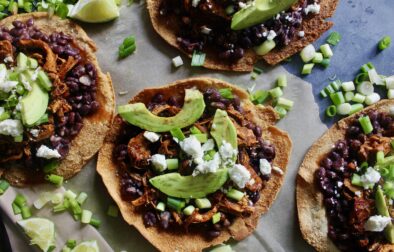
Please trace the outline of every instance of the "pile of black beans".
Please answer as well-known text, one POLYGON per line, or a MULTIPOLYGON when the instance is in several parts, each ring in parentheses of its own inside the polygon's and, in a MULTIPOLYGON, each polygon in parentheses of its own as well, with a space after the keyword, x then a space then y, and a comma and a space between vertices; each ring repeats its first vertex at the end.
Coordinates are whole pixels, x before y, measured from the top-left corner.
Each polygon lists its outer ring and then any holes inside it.
MULTIPOLYGON (((272 30, 277 34, 274 40, 279 48, 289 44, 296 35, 296 30, 301 27, 303 19, 306 15, 304 11, 307 5, 312 4, 319 1, 313 0, 304 0, 297 9, 279 13, 278 15, 262 24, 260 24, 238 31, 230 30, 230 18, 208 17, 201 18, 197 13, 199 8, 185 9, 182 0, 168 0, 162 2, 160 9, 161 16, 176 15, 179 19, 181 29, 178 35, 177 41, 180 47, 187 52, 191 53, 196 50, 201 51, 207 46, 214 46, 218 51, 218 57, 227 60, 234 61, 238 60, 244 56, 245 50, 262 44, 267 38, 267 34, 272 30), (210 33, 205 33, 200 30, 203 25, 211 29, 210 33)), ((235 0, 237 1, 223 1, 219 3, 224 9, 231 4, 236 12, 239 8, 239 3, 244 1, 235 0)), ((199 4, 204 5, 206 0, 201 0, 199 4)))
MULTIPOLYGON (((343 193, 344 188, 343 183, 345 178, 351 178, 355 169, 349 169, 350 165, 356 164, 360 165, 363 161, 358 158, 358 153, 362 144, 367 140, 368 136, 364 134, 360 124, 356 118, 350 123, 346 133, 346 139, 337 141, 333 149, 320 161, 320 167, 315 174, 317 185, 323 194, 324 198, 324 203, 328 220, 328 235, 341 250, 350 251, 356 251, 361 249, 358 241, 370 238, 368 232, 362 235, 354 232, 351 227, 349 220, 354 207, 354 202, 346 199, 343 193)), ((393 132, 394 122, 392 117, 386 113, 380 113, 376 111, 371 111, 368 115, 374 127, 374 131, 369 135, 373 134, 387 136, 394 136, 393 132)))
POLYGON ((94 66, 88 62, 83 62, 79 48, 73 47, 73 38, 61 32, 59 33, 46 34, 38 28, 34 26, 34 19, 29 19, 25 23, 17 20, 13 22, 13 28, 10 29, 2 27, 0 31, 0 40, 9 40, 17 49, 19 40, 28 40, 30 39, 41 40, 49 44, 53 52, 61 58, 66 59, 71 56, 79 61, 77 65, 70 71, 64 81, 67 85, 69 89, 69 95, 65 98, 72 107, 72 111, 68 112, 61 118, 55 118, 55 134, 50 138, 52 146, 64 157, 68 153, 71 140, 79 133, 83 126, 83 117, 91 114, 97 111, 99 104, 96 99, 97 83, 97 72, 94 66))

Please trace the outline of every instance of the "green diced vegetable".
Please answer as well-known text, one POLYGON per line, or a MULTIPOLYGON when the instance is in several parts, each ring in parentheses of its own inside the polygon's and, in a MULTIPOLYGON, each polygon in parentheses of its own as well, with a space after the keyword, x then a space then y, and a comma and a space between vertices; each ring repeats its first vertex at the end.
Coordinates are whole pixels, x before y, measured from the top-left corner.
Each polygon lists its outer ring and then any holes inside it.
POLYGON ((242 192, 237 190, 232 188, 232 189, 229 190, 226 194, 227 197, 236 201, 239 201, 246 195, 242 192))
POLYGON ((71 190, 67 190, 64 194, 64 197, 68 199, 76 199, 77 195, 72 191, 71 190))
POLYGON ((170 197, 167 197, 167 206, 172 209, 178 212, 180 212, 185 206, 185 201, 178 199, 170 197))
POLYGON ((197 139, 199 142, 203 143, 207 142, 208 138, 208 135, 205 133, 201 133, 203 134, 196 134, 194 135, 197 139))
POLYGON ((354 185, 358 186, 362 186, 362 184, 360 175, 356 174, 353 174, 352 176, 351 183, 354 185))
POLYGON ((320 46, 320 49, 322 53, 325 58, 331 58, 333 55, 333 53, 329 44, 324 44, 320 46))
POLYGON ((185 136, 180 128, 175 128, 171 130, 170 131, 171 135, 175 138, 176 138, 180 141, 183 141, 185 138, 185 136))
POLYGON ((45 72, 43 71, 39 71, 37 77, 38 83, 40 86, 42 88, 47 91, 50 91, 52 87, 52 84, 49 78, 45 72))
POLYGON ((156 206, 156 208, 157 210, 162 212, 165 211, 165 207, 166 207, 165 203, 161 202, 159 202, 156 206))
POLYGON ((382 51, 383 50, 387 48, 391 45, 391 37, 389 36, 385 36, 379 41, 378 45, 378 49, 382 51))
POLYGON ((281 88, 286 87, 287 85, 287 76, 284 74, 283 74, 279 76, 277 80, 277 86, 281 88))
POLYGON ((364 103, 366 97, 365 96, 358 93, 356 93, 352 99, 353 102, 362 103, 364 103))
POLYGON ((355 79, 354 82, 356 85, 360 84, 365 81, 368 81, 369 79, 369 77, 368 72, 361 72, 363 73, 358 74, 355 79))
POLYGON ((320 64, 322 66, 325 68, 327 68, 330 64, 330 59, 329 58, 325 58, 325 60, 324 58, 320 64))
POLYGON ((378 151, 376 154, 376 162, 377 164, 381 164, 384 160, 385 156, 384 158, 384 152, 382 151, 378 151))
POLYGON ((376 68, 374 66, 371 62, 369 62, 361 66, 360 71, 361 73, 365 73, 367 74, 369 70, 376 68))
POLYGON ((81 223, 85 224, 89 224, 91 220, 92 216, 93 215, 91 211, 83 209, 85 210, 82 211, 81 222, 81 223))
POLYGON ((352 104, 347 103, 343 103, 337 106, 337 114, 342 115, 346 115, 350 114, 352 106, 350 105, 352 104))
POLYGON ((83 205, 84 201, 85 202, 88 197, 88 196, 85 192, 81 192, 76 199, 77 202, 81 205, 83 205))
POLYGON ((259 90, 257 91, 251 95, 251 101, 255 104, 263 104, 269 96, 269 92, 265 90, 259 90))
POLYGON ((76 248, 77 243, 76 240, 69 239, 68 241, 67 239, 66 245, 68 248, 73 249, 75 246, 76 248))
POLYGON ((221 213, 219 212, 215 213, 212 217, 212 223, 215 224, 219 222, 221 217, 221 213))
POLYGON ((358 112, 362 110, 364 107, 362 104, 352 104, 351 107, 350 113, 348 114, 353 114, 358 112))
POLYGON ((328 42, 326 43, 332 44, 330 45, 336 46, 339 42, 341 39, 341 35, 337 32, 332 32, 329 36, 326 41, 328 42))
POLYGON ((260 74, 264 72, 263 69, 260 68, 256 66, 254 66, 253 71, 255 73, 259 75, 260 74))
POLYGON ((222 88, 224 89, 220 89, 218 90, 220 94, 223 98, 230 99, 232 99, 234 97, 231 89, 229 88, 222 88))
POLYGON ((19 207, 21 208, 26 205, 27 202, 25 197, 21 194, 17 194, 13 202, 19 207))
POLYGON ((369 116, 362 116, 364 117, 360 117, 359 120, 361 126, 365 134, 368 134, 372 132, 373 131, 373 127, 371 122, 369 116))
POLYGON ((320 94, 322 98, 326 98, 327 96, 327 94, 325 90, 324 89, 320 91, 320 94))
POLYGON ((50 174, 46 176, 46 180, 50 181, 49 182, 58 186, 61 186, 63 183, 63 178, 64 177, 60 176, 54 174, 50 174))
POLYGON ((332 82, 331 81, 330 85, 335 91, 339 91, 342 85, 342 82, 340 80, 336 80, 332 82))
POLYGON ((333 86, 329 85, 325 87, 324 91, 325 91, 327 95, 334 93, 335 93, 335 90, 331 87, 333 86))
POLYGON ((270 97, 277 98, 283 95, 283 92, 281 88, 279 87, 275 87, 277 88, 274 88, 270 90, 269 89, 269 94, 272 96, 270 97))
POLYGON ((314 63, 320 64, 323 60, 323 54, 319 52, 315 54, 315 56, 312 61, 314 63))
POLYGON ((192 205, 191 205, 187 206, 187 207, 183 209, 183 213, 188 216, 192 215, 195 210, 195 207, 192 205))
MULTIPOLYGON (((309 62, 315 57, 316 51, 313 45, 311 43, 304 48, 303 49, 300 53, 301 58, 305 64, 309 62)), ((311 64, 307 64, 305 65, 309 65, 311 64)))
POLYGON ((199 134, 204 133, 200 131, 196 126, 192 126, 190 129, 190 132, 193 134, 199 134))
POLYGON ((270 52, 270 51, 276 47, 276 44, 274 40, 266 40, 260 45, 254 48, 254 50, 256 53, 256 54, 261 56, 265 55, 270 52))
POLYGON ((195 51, 193 53, 191 64, 191 66, 203 66, 203 65, 205 61, 206 54, 201 52, 195 51))
POLYGON ((345 99, 342 92, 335 92, 337 93, 330 94, 330 99, 332 100, 333 104, 337 106, 343 103, 345 103, 345 99))
POLYGON ((287 115, 287 111, 284 107, 280 106, 278 106, 278 105, 274 107, 275 110, 279 115, 281 119, 285 117, 287 115))
POLYGON ((10 185, 9 184, 6 180, 0 180, 0 195, 2 195, 6 192, 10 185))
POLYGON ((96 228, 99 228, 101 224, 101 221, 99 219, 91 218, 90 223, 88 223, 96 228))
POLYGON ((212 207, 211 202, 210 203, 209 199, 205 198, 200 198, 202 199, 195 199, 195 203, 198 208, 201 209, 208 209, 212 207))
POLYGON ((74 215, 78 215, 82 213, 82 209, 79 204, 75 199, 69 199, 70 207, 71 210, 74 215))
POLYGON ((17 57, 17 65, 18 69, 23 70, 25 70, 27 68, 28 64, 27 61, 28 63, 28 57, 23 53, 19 53, 17 57))
POLYGON ((291 110, 294 104, 294 102, 288 99, 281 97, 279 98, 278 98, 277 102, 277 106, 280 106, 286 109, 287 110, 291 110))
POLYGON ((326 115, 329 117, 334 117, 336 114, 337 113, 337 109, 335 105, 333 105, 329 106, 326 110, 326 115))
POLYGON ((302 72, 301 70, 301 74, 306 75, 310 74, 311 73, 314 66, 314 63, 308 63, 310 64, 305 64, 303 67, 302 72))
POLYGON ((352 100, 354 97, 355 96, 353 92, 349 91, 345 93, 344 98, 345 96, 345 101, 348 102, 352 101, 352 100))
POLYGON ((57 160, 53 160, 48 163, 44 165, 43 169, 44 173, 50 173, 56 170, 59 165, 59 162, 57 160))
POLYGON ((355 89, 355 86, 353 81, 348 81, 350 82, 343 82, 341 86, 343 90, 343 91, 347 92, 356 90, 355 89))
POLYGON ((168 170, 177 170, 179 166, 179 160, 175 158, 176 159, 166 159, 167 167, 168 170))
POLYGON ((21 209, 16 203, 12 203, 12 207, 14 215, 20 214, 21 213, 21 209))
POLYGON ((22 206, 21 209, 21 214, 23 219, 26 219, 31 217, 32 215, 30 207, 26 206, 22 206))

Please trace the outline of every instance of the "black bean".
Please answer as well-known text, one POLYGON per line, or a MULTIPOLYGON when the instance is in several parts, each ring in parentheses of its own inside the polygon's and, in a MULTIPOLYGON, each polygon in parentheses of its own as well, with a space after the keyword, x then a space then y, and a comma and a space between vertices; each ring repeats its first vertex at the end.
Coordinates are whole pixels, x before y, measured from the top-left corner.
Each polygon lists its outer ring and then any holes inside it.
POLYGON ((221 232, 216 230, 211 230, 207 232, 207 236, 209 239, 213 239, 219 236, 220 236, 221 232))
POLYGON ((160 213, 160 225, 163 229, 167 229, 169 226, 171 218, 171 213, 167 211, 163 211, 165 212, 160 213))
POLYGON ((157 220, 156 215, 152 212, 148 212, 146 213, 145 213, 143 217, 144 223, 145 226, 148 227, 155 226, 157 222, 157 220))

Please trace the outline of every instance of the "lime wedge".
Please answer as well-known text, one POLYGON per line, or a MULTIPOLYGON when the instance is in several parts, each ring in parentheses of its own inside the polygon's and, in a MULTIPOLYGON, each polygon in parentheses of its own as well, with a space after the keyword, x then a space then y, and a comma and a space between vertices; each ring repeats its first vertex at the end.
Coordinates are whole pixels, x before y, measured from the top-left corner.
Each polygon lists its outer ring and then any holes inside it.
POLYGON ((22 220, 17 222, 23 229, 27 235, 31 240, 31 244, 37 245, 43 252, 51 251, 55 244, 54 242, 55 238, 55 232, 54 223, 48 219, 40 218, 29 218, 31 219, 22 220))
POLYGON ((81 243, 74 248, 71 252, 99 252, 99 248, 96 241, 92 240, 94 241, 86 241, 81 243))
POLYGON ((70 17, 84 22, 93 23, 100 23, 109 21, 119 17, 119 10, 116 4, 115 0, 79 0, 76 4, 71 10, 69 14, 70 17))

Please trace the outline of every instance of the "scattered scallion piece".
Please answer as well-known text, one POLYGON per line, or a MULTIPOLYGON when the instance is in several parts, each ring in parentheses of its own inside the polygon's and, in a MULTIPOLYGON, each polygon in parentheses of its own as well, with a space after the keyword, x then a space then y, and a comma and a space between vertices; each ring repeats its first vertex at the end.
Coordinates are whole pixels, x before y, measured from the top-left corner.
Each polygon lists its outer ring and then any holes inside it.
POLYGON ((190 132, 193 134, 201 134, 204 133, 200 131, 196 126, 192 126, 190 129, 190 132))
POLYGON ((258 67, 254 66, 253 71, 254 72, 257 74, 259 74, 263 73, 263 69, 262 69, 258 67))
POLYGON ((339 91, 342 85, 342 82, 340 80, 336 80, 332 82, 331 81, 330 85, 335 91, 339 91))
POLYGON ((159 202, 156 206, 156 208, 157 210, 162 212, 165 211, 165 203, 161 202, 159 202))
POLYGON ((287 110, 281 106, 278 106, 278 105, 274 107, 275 110, 279 115, 281 119, 285 117, 287 114, 287 110))
POLYGON ((21 214, 23 219, 26 219, 31 217, 32 215, 30 207, 26 206, 22 206, 21 209, 21 214))
POLYGON ((178 212, 180 212, 185 206, 185 201, 178 199, 170 197, 167 197, 167 206, 172 209, 178 212))
POLYGON ((181 57, 179 56, 176 57, 172 59, 173 66, 177 68, 183 65, 183 61, 181 57))
POLYGON ((192 205, 191 205, 187 206, 187 207, 183 209, 183 213, 188 216, 192 215, 193 211, 194 213, 195 207, 192 205))
POLYGON ((314 63, 320 64, 323 60, 323 54, 319 52, 318 51, 315 55, 315 56, 312 61, 314 63))
POLYGON ((265 40, 262 44, 254 48, 254 50, 256 53, 256 54, 261 56, 265 55, 275 48, 276 46, 276 44, 274 40, 265 40))
POLYGON ((73 191, 69 190, 67 190, 64 195, 64 197, 66 197, 68 199, 75 199, 77 196, 73 191))
POLYGON ((381 164, 384 160, 385 156, 383 151, 378 151, 376 154, 376 162, 377 164, 381 164))
POLYGON ((341 86, 343 90, 343 91, 347 92, 356 90, 355 89, 355 86, 353 81, 348 81, 350 82, 343 82, 341 86))
POLYGON ((135 52, 136 48, 135 37, 133 36, 129 36, 124 39, 122 44, 119 47, 118 57, 122 59, 125 58, 135 52))
POLYGON ((281 88, 283 88, 287 86, 287 76, 284 74, 283 74, 279 76, 277 80, 277 86, 281 88))
POLYGON ((101 224, 101 221, 100 220, 95 218, 91 218, 90 223, 88 223, 96 228, 99 228, 101 224))
POLYGON ((83 205, 84 201, 85 202, 88 197, 88 196, 85 192, 81 192, 76 199, 77 202, 81 205, 83 205))
POLYGON ((325 68, 327 68, 330 64, 330 59, 329 58, 325 58, 325 60, 324 58, 320 64, 322 66, 325 68))
POLYGON ((208 201, 210 200, 206 198, 202 198, 200 199, 195 199, 195 202, 196 206, 200 209, 208 209, 212 207, 210 206, 212 206, 210 201, 208 201))
POLYGON ((336 115, 337 111, 336 106, 334 105, 329 106, 326 110, 326 115, 329 117, 334 117, 336 115))
POLYGON ((54 161, 51 161, 48 163, 44 165, 43 170, 44 173, 50 173, 57 169, 57 168, 59 164, 60 163, 56 160, 52 160, 54 161))
POLYGON ((322 98, 326 98, 327 96, 327 94, 325 90, 324 89, 320 91, 320 94, 322 98))
POLYGON ((277 105, 282 107, 286 109, 287 110, 293 109, 292 108, 294 104, 294 102, 288 99, 281 97, 277 99, 277 105))
POLYGON ((337 106, 337 114, 342 115, 348 115, 351 111, 351 104, 349 103, 343 103, 337 106))
POLYGON ((333 104, 337 106, 343 103, 345 103, 345 99, 342 92, 335 92, 337 93, 330 94, 330 99, 332 100, 333 104))
POLYGON ((331 58, 333 55, 333 53, 329 44, 324 44, 320 46, 320 49, 325 59, 326 58, 331 58))
POLYGON ((379 41, 378 45, 378 49, 381 51, 387 48, 391 45, 391 37, 389 36, 385 36, 379 41))
POLYGON ((229 99, 233 99, 233 97, 234 97, 231 89, 229 88, 222 88, 224 89, 220 89, 218 90, 220 94, 223 98, 229 99))
POLYGON ((176 138, 180 141, 183 141, 185 138, 185 136, 180 128, 175 128, 171 130, 170 131, 171 135, 175 138, 176 138))
POLYGON ((356 93, 352 99, 353 102, 360 103, 364 103, 366 97, 365 96, 358 93, 356 93))
POLYGON ((191 66, 203 66, 203 65, 205 61, 206 54, 201 52, 195 51, 193 51, 192 61, 191 62, 191 66))
POLYGON ((17 194, 13 202, 19 207, 21 208, 26 205, 27 201, 25 197, 21 194, 17 194))
POLYGON ((301 58, 305 64, 309 62, 315 57, 316 51, 315 47, 311 44, 310 44, 303 48, 300 54, 301 58))
POLYGON ((310 64, 305 64, 302 69, 301 74, 306 75, 310 74, 311 73, 313 68, 315 64, 313 63, 308 63, 310 64))
POLYGON ((227 197, 234 200, 238 202, 239 201, 246 195, 244 193, 233 188, 229 190, 226 194, 227 197))
POLYGON ((175 158, 173 159, 166 159, 167 167, 168 170, 177 170, 179 166, 179 160, 175 158))
POLYGON ((91 211, 87 210, 83 209, 85 210, 82 210, 81 223, 85 224, 89 224, 91 220, 93 213, 91 211))
POLYGON ((367 63, 361 66, 360 71, 362 73, 368 73, 368 71, 375 68, 373 64, 370 62, 367 63))
POLYGON ((367 105, 371 105, 377 103, 379 100, 380 102, 380 95, 377 93, 373 93, 371 94, 367 96, 366 96, 365 100, 365 104, 367 105))
POLYGON ((336 46, 339 42, 341 39, 341 35, 337 32, 333 31, 335 32, 330 33, 330 35, 328 37, 326 41, 333 46, 336 46))
POLYGON ((20 214, 21 212, 21 208, 14 202, 13 204, 12 202, 12 207, 14 215, 20 214))
POLYGON ((345 93, 344 98, 345 96, 345 101, 348 102, 352 101, 352 100, 354 97, 355 96, 353 92, 349 91, 345 93))
POLYGON ((374 87, 372 83, 368 81, 365 81, 361 83, 357 86, 357 91, 361 94, 367 96, 373 93, 374 91, 374 87))
POLYGON ((373 130, 373 126, 370 120, 369 116, 364 116, 359 118, 359 121, 364 133, 367 134, 371 133, 373 130))
POLYGON ((259 90, 255 92, 250 96, 251 101, 255 104, 261 104, 265 102, 269 96, 269 92, 265 90, 259 90))
POLYGON ((368 73, 366 72, 361 72, 363 73, 359 73, 356 77, 354 81, 355 84, 358 85, 363 82, 366 81, 370 80, 369 79, 368 73))
POLYGON ((277 98, 283 95, 283 92, 281 88, 279 87, 275 87, 277 88, 274 88, 270 90, 269 89, 269 94, 272 96, 270 97, 277 98))
POLYGON ((66 241, 66 246, 71 249, 74 249, 72 248, 76 247, 77 243, 76 240, 70 239, 66 241))
POLYGON ((2 195, 6 192, 9 187, 10 186, 8 182, 4 180, 0 180, 0 195, 2 195))
POLYGON ((221 214, 222 213, 219 212, 215 213, 212 217, 212 224, 215 224, 219 222, 221 217, 221 214))
POLYGON ((56 174, 51 174, 46 176, 46 180, 50 181, 49 182, 58 186, 61 186, 63 183, 63 179, 65 179, 61 176, 55 175, 56 174))

